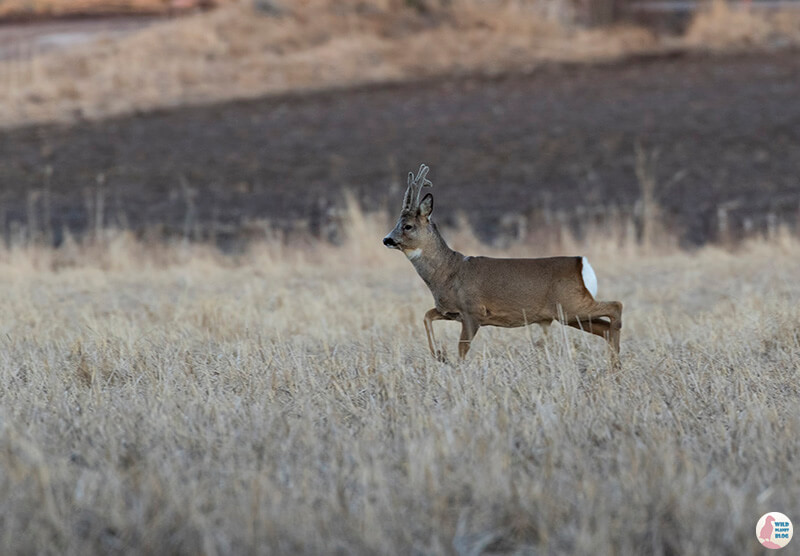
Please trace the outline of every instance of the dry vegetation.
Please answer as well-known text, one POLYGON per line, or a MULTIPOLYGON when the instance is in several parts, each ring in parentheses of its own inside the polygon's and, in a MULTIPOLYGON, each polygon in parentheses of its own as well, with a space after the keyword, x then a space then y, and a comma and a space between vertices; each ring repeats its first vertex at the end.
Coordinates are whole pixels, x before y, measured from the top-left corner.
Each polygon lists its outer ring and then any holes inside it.
POLYGON ((80 115, 94 117, 157 106, 168 106, 273 93, 407 79, 444 73, 528 68, 544 59, 562 60, 613 57, 630 48, 629 43, 652 42, 646 31, 578 31, 547 20, 525 3, 506 4, 500 9, 490 9, 476 2, 465 1, 463 7, 426 13, 403 7, 404 2, 332 2, 323 0, 292 3, 271 15, 256 11, 246 2, 210 13, 158 24, 123 39, 103 41, 62 52, 44 54, 0 64, 0 75, 8 86, 0 90, 0 122, 13 123, 70 118, 80 115))
POLYGON ((773 47, 800 44, 800 15, 796 11, 757 12, 734 8, 723 0, 712 0, 708 9, 698 13, 686 33, 685 42, 691 47, 714 50, 722 50, 743 49, 761 46, 773 47))
POLYGON ((0 0, 0 17, 4 20, 12 20, 19 19, 26 20, 53 17, 96 15, 150 14, 166 14, 171 12, 196 8, 200 6, 209 6, 225 3, 225 0, 0 0))
MULTIPOLYGON (((2 553, 103 554, 124 553, 353 553, 722 554, 761 554, 753 532, 759 515, 772 510, 800 516, 798 369, 800 365, 800 244, 786 233, 730 251, 709 247, 693 253, 646 249, 617 236, 583 246, 519 244, 507 251, 516 256, 572 251, 588 253, 598 272, 602 296, 626 303, 621 370, 610 370, 603 340, 558 326, 545 343, 537 329, 482 330, 465 364, 440 364, 429 356, 420 319, 432 300, 406 259, 379 246, 388 223, 352 212, 349 240, 339 248, 258 242, 244 256, 230 257, 196 245, 144 246, 119 233, 83 247, 70 243, 59 250, 20 246, 0 251, 0 509, 2 553)), ((446 237, 465 252, 487 251, 465 233, 450 231, 446 237)), ((452 355, 459 325, 440 322, 439 335, 452 355)))
POLYGON ((528 71, 544 62, 611 60, 627 55, 656 52, 664 48, 717 48, 800 44, 800 18, 796 12, 775 16, 738 11, 719 3, 695 22, 684 39, 659 39, 647 30, 628 26, 588 29, 573 25, 569 2, 455 0, 448 2, 393 0, 260 2, 261 11, 244 1, 210 13, 159 23, 132 35, 55 52, 27 52, 0 64, 0 125, 16 125, 27 122, 92 118, 135 110, 294 91, 409 79, 453 73, 528 71))

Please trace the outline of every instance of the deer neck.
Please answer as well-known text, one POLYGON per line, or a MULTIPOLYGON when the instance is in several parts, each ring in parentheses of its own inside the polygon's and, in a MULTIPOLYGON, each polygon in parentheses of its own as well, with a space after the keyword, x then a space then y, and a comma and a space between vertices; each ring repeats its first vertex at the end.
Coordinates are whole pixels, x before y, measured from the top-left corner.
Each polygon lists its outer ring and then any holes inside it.
POLYGON ((424 282, 432 289, 435 285, 449 282, 456 270, 458 263, 463 259, 463 255, 451 249, 441 236, 436 226, 432 223, 433 234, 431 238, 423 247, 405 252, 407 256, 424 282))

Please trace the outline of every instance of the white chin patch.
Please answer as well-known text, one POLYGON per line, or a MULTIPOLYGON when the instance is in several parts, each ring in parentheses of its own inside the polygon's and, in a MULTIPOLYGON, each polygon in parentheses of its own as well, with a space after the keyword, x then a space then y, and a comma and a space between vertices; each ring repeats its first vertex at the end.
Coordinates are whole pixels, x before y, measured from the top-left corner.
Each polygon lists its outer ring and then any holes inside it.
POLYGON ((582 257, 582 277, 585 287, 593 297, 597 296, 598 286, 597 278, 594 271, 586 257, 582 257))
POLYGON ((420 257, 422 253, 422 249, 420 248, 416 248, 418 249, 408 250, 404 251, 404 252, 409 260, 414 260, 420 257))

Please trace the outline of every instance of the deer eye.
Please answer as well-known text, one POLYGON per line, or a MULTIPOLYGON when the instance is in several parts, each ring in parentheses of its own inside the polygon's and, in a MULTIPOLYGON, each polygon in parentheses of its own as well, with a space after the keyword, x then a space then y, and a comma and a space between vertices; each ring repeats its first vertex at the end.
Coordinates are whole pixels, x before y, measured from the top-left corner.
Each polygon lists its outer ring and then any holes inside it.
POLYGON ((409 230, 413 229, 413 226, 409 224, 407 224, 404 226, 404 230, 409 230))

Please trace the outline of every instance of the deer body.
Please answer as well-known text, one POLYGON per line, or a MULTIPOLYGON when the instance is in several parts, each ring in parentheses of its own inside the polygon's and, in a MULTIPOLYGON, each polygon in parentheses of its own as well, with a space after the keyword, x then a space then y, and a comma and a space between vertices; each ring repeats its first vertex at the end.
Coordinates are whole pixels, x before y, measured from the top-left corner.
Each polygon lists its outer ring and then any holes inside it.
POLYGON ((595 300, 597 282, 594 272, 585 257, 561 257, 526 259, 498 258, 465 256, 449 247, 430 218, 434 198, 429 194, 419 202, 419 190, 430 183, 425 178, 427 167, 422 165, 416 178, 411 174, 402 213, 396 227, 383 240, 387 247, 403 250, 433 295, 435 307, 426 313, 424 322, 431 352, 438 358, 432 324, 436 320, 453 320, 463 323, 458 353, 463 358, 468 351, 472 340, 481 326, 517 327, 536 323, 546 327, 555 320, 604 337, 608 340, 614 350, 618 353, 622 306, 620 302, 604 302, 595 300))

